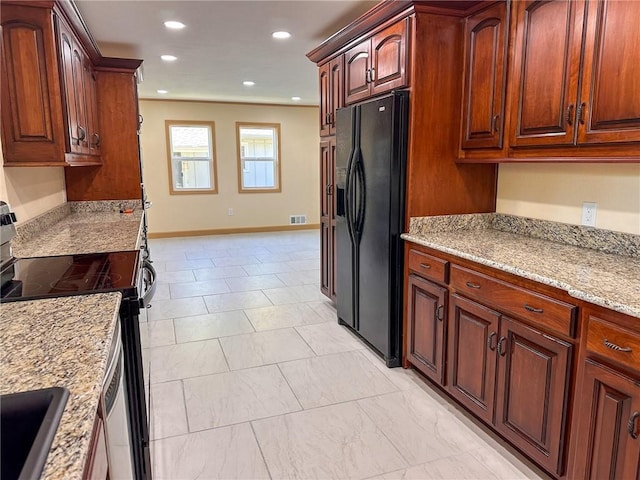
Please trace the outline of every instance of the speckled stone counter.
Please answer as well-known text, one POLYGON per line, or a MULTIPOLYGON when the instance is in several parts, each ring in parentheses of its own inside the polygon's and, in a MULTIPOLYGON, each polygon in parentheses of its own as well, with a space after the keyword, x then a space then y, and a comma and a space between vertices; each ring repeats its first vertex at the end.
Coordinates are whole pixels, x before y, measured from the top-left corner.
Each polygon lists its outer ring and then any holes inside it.
MULTIPOLYGON (((401 235, 403 239, 557 288, 567 291, 573 297, 629 315, 640 318, 640 258, 632 255, 640 241, 639 236, 625 234, 612 236, 627 255, 614 254, 564 243, 560 237, 555 241, 523 234, 527 230, 520 228, 519 233, 497 230, 496 226, 504 230, 504 219, 499 215, 486 214, 467 216, 451 216, 451 222, 447 222, 447 216, 437 217, 426 228, 423 222, 412 222, 410 233, 401 235)), ((605 239, 601 231, 598 235, 605 239)))
POLYGON ((142 224, 143 211, 139 209, 130 214, 122 214, 117 211, 72 211, 59 220, 32 236, 24 238, 17 237, 12 244, 14 257, 23 257, 47 256, 134 250, 139 249, 139 237, 142 224))
POLYGON ((81 479, 88 453, 92 431, 115 329, 121 297, 120 293, 99 294, 7 303, 0 305, 0 393, 4 394, 57 386, 66 387, 70 393, 43 472, 42 479, 81 479))

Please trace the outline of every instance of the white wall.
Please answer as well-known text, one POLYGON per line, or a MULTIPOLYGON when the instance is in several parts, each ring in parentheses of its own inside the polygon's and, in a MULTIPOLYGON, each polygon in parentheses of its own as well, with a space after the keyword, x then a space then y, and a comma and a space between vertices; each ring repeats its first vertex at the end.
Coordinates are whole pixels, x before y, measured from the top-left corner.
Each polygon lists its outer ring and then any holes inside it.
POLYGON ((153 208, 149 210, 149 226, 151 234, 165 234, 169 232, 179 232, 287 226, 291 215, 306 214, 308 224, 319 224, 319 158, 318 107, 300 107, 204 102, 140 100, 140 108, 144 118, 141 140, 145 184, 149 198, 153 203, 153 208), (168 164, 166 147, 165 120, 195 120, 215 122, 218 187, 218 194, 170 195, 168 164), (278 193, 238 193, 236 139, 235 125, 237 121, 250 122, 281 123, 281 161, 282 191, 278 193), (230 207, 236 212, 232 217, 226 214, 230 207))
POLYGON ((596 227, 611 230, 636 234, 640 234, 640 164, 501 164, 499 168, 497 199, 497 212, 580 225, 583 202, 597 202, 596 227))
MULTIPOLYGON (((18 223, 28 220, 66 202, 66 196, 64 172, 64 167, 1 167, 0 172, 0 199, 8 202, 16 214, 18 223)), ((2 154, 0 150, 0 165, 2 161, 2 154)))

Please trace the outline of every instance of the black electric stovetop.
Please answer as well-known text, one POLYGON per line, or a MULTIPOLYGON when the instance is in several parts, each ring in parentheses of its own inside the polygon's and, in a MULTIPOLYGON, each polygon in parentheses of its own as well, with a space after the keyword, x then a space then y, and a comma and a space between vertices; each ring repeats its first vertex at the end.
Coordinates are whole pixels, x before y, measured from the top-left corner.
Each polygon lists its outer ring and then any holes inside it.
POLYGON ((4 302, 115 291, 127 291, 136 288, 138 275, 138 263, 139 251, 116 252, 25 258, 20 258, 2 271, 2 286, 0 294, 0 302, 4 302))

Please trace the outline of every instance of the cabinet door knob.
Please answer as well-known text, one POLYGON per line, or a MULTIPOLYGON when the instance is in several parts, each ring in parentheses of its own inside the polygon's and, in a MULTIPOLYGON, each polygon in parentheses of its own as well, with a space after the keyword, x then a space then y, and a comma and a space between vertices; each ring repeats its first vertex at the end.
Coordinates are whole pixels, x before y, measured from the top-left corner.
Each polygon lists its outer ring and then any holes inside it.
POLYGON ((92 146, 97 147, 101 146, 100 145, 101 140, 99 134, 97 133, 93 133, 91 137, 95 140, 92 142, 92 146))
POLYGON ((367 69, 366 71, 365 80, 367 84, 371 83, 371 69, 367 69))
POLYGON ((444 319, 444 305, 438 305, 436 309, 436 317, 439 321, 443 321, 444 319))
POLYGON ((332 195, 333 193, 333 185, 329 184, 327 184, 325 188, 326 195, 332 195))
POLYGON ((605 338, 603 343, 606 347, 610 349, 618 352, 631 353, 632 349, 629 347, 622 347, 611 342, 610 342, 605 338))
POLYGON ((77 128, 78 132, 78 140, 80 141, 84 141, 86 137, 86 131, 82 126, 78 126, 77 128))
POLYGON ((473 289, 480 289, 481 287, 481 285, 474 283, 470 282, 466 282, 466 286, 473 289))
POLYGON ((633 439, 637 439, 638 435, 635 430, 635 425, 636 419, 640 416, 640 412, 636 411, 635 411, 630 417, 628 421, 627 428, 627 430, 629 434, 633 439))
POLYGON ((570 104, 567 109, 565 117, 566 123, 570 126, 574 125, 573 124, 573 116, 574 104, 570 104))
POLYGON ((496 347, 496 345, 495 340, 497 336, 496 332, 492 332, 489 336, 487 341, 488 347, 491 351, 495 351, 496 347))
POLYGON ((375 68, 372 67, 370 70, 370 81, 371 83, 375 82, 375 72, 376 74, 375 68))

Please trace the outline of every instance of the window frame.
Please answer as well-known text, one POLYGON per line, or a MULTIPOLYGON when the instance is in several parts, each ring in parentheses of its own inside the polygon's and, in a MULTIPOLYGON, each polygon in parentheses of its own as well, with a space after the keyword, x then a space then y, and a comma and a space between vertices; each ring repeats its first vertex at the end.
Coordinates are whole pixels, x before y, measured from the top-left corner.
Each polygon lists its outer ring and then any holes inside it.
POLYGON ((167 151, 169 183, 170 195, 185 195, 214 194, 218 194, 217 157, 216 150, 215 121, 179 120, 165 120, 165 125, 166 147, 167 151), (211 145, 211 159, 209 160, 211 180, 212 187, 207 189, 193 188, 186 188, 176 189, 173 176, 173 165, 171 128, 176 126, 182 127, 201 126, 209 127, 211 135, 210 137, 211 145))
POLYGON ((236 122, 236 139, 237 159, 238 181, 238 193, 281 193, 282 189, 281 164, 281 123, 245 122, 236 122), (276 186, 272 188, 248 188, 243 186, 243 175, 240 133, 241 128, 255 128, 259 129, 270 128, 274 129, 276 133, 276 140, 277 144, 275 161, 276 169, 274 173, 274 178, 276 181, 276 186))

